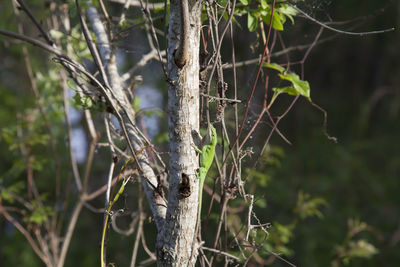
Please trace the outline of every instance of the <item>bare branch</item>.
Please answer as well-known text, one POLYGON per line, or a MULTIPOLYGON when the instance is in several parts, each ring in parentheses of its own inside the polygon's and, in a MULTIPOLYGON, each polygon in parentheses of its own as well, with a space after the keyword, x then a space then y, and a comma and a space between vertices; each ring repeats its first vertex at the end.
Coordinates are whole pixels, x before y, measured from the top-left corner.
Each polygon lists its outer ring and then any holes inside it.
POLYGON ((241 259, 224 251, 219 250, 211 248, 205 247, 203 245, 202 249, 205 250, 213 252, 217 254, 220 254, 233 259, 239 262, 241 261, 241 259))
POLYGON ((163 59, 162 57, 159 43, 154 26, 153 20, 151 16, 150 12, 147 4, 145 7, 142 0, 139 0, 142 8, 142 11, 147 18, 148 19, 150 28, 155 42, 158 55, 163 72, 167 81, 169 81, 169 77, 167 72, 165 64, 163 63, 163 59))
POLYGON ((243 101, 236 99, 232 99, 220 97, 213 96, 202 93, 200 93, 200 95, 206 97, 210 99, 210 102, 217 100, 230 102, 233 103, 240 103, 243 101))
POLYGON ((57 267, 63 267, 65 261, 69 246, 78 218, 83 206, 84 202, 83 198, 81 198, 76 205, 74 209, 72 214, 71 219, 68 225, 67 231, 62 244, 61 252, 59 260, 57 264, 57 267))
POLYGON ((34 240, 28 231, 16 220, 8 213, 2 205, 0 205, 0 214, 1 214, 11 223, 20 231, 27 240, 31 246, 34 251, 47 266, 51 266, 49 260, 45 255, 39 248, 34 240))
POLYGON ((330 26, 325 23, 321 22, 307 14, 307 13, 303 11, 297 7, 293 5, 291 6, 294 8, 299 12, 305 17, 311 21, 329 30, 339 33, 349 35, 362 36, 366 35, 379 34, 394 31, 395 29, 394 27, 392 28, 382 30, 363 32, 353 32, 345 31, 334 28, 330 26))
POLYGON ((28 7, 23 0, 16 0, 20 6, 21 8, 28 16, 38 29, 41 32, 42 36, 46 41, 49 45, 53 45, 55 43, 51 39, 47 32, 45 31, 40 23, 32 13, 28 7))
MULTIPOLYGON (((109 42, 104 25, 102 24, 96 9, 91 4, 88 9, 87 14, 98 40, 105 44, 100 47, 100 56, 105 63, 105 68, 109 79, 111 88, 105 88, 99 83, 96 84, 101 88, 103 92, 107 94, 122 128, 128 144, 139 169, 144 178, 142 184, 145 191, 158 228, 161 229, 164 221, 166 210, 166 201, 157 191, 157 180, 153 170, 148 161, 147 153, 143 152, 137 157, 135 151, 142 150, 144 146, 143 142, 144 136, 137 128, 134 122, 134 112, 123 90, 122 80, 118 73, 115 58, 111 53, 109 42)), ((149 144, 151 143, 144 139, 149 144)))
POLYGON ((27 42, 33 45, 43 49, 47 51, 60 57, 64 57, 69 60, 74 61, 64 54, 59 50, 36 39, 23 35, 6 30, 0 29, 0 34, 6 36, 27 42))
POLYGON ((133 248, 132 256, 131 258, 130 267, 134 267, 136 263, 137 254, 139 246, 140 239, 142 235, 143 229, 144 216, 139 210, 139 222, 136 235, 135 242, 133 248))
POLYGON ((69 153, 72 170, 75 181, 75 183, 79 192, 82 190, 82 184, 74 152, 72 148, 72 133, 70 121, 69 116, 68 92, 68 88, 66 82, 66 81, 63 77, 63 93, 64 113, 65 121, 68 140, 69 153))
MULTIPOLYGON (((124 81, 124 82, 132 78, 135 72, 140 68, 145 66, 150 60, 158 58, 157 57, 157 52, 156 50, 152 50, 148 53, 143 55, 139 62, 134 65, 136 66, 134 66, 124 74, 121 77, 122 81, 124 81)), ((163 50, 162 56, 165 56, 165 52, 163 50)))

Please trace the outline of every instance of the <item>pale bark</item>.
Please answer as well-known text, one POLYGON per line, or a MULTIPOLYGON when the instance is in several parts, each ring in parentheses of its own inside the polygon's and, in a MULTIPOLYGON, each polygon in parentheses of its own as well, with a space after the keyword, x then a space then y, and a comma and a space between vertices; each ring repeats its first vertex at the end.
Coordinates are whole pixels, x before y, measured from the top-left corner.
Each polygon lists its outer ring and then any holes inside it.
POLYGON ((193 249, 193 242, 195 233, 198 203, 198 180, 195 175, 198 167, 198 161, 197 156, 193 148, 192 131, 199 131, 199 55, 201 16, 202 1, 189 2, 189 16, 190 26, 187 33, 189 42, 188 46, 189 56, 181 69, 177 66, 174 59, 174 53, 179 43, 180 38, 186 38, 180 36, 181 26, 180 0, 171 0, 168 39, 169 43, 168 58, 168 71, 170 83, 168 91, 168 106, 170 149, 170 159, 168 205, 164 228, 158 237, 157 246, 158 266, 194 266, 198 254, 196 245, 193 249), (189 177, 191 194, 186 198, 180 194, 179 189, 183 176, 189 177))
MULTIPOLYGON (((123 85, 122 80, 118 72, 115 57, 112 53, 109 43, 107 32, 102 22, 96 9, 91 5, 86 13, 91 23, 92 28, 100 44, 99 49, 100 55, 106 70, 107 75, 113 95, 118 104, 118 112, 121 114, 122 120, 127 130, 129 138, 135 152, 135 153, 140 150, 145 146, 145 141, 134 123, 134 111, 123 91, 123 85)), ((145 179, 142 179, 142 184, 146 194, 147 199, 155 221, 158 231, 163 227, 166 210, 166 204, 164 200, 153 188, 157 186, 157 179, 155 174, 150 165, 147 154, 144 150, 138 157, 139 164, 142 170, 142 174, 145 179), (153 186, 149 185, 150 182, 153 186)))
MULTIPOLYGON (((198 167, 198 158, 193 148, 192 131, 199 131, 199 56, 201 15, 202 1, 189 2, 189 20, 190 26, 186 28, 186 37, 180 36, 181 26, 180 0, 173 0, 171 3, 168 39, 169 43, 168 60, 168 76, 169 80, 168 99, 169 132, 170 142, 170 160, 168 198, 168 207, 166 211, 166 203, 152 188, 145 180, 149 181, 154 185, 158 185, 154 172, 148 162, 147 154, 143 153, 139 156, 139 161, 143 170, 143 186, 158 229, 157 246, 158 266, 194 266, 198 255, 198 244, 194 243, 198 203, 198 181, 196 174, 198 167), (180 68, 176 65, 174 57, 180 38, 187 38, 189 42, 186 47, 189 51, 184 66, 180 68), (179 192, 182 175, 189 177, 190 195, 184 198, 179 192)), ((117 71, 115 60, 108 45, 100 45, 99 49, 111 88, 116 99, 121 108, 120 112, 135 150, 137 151, 145 145, 134 123, 134 113, 123 91, 122 80, 117 71)), ((90 7, 87 14, 100 44, 109 44, 108 36, 95 8, 90 7)))

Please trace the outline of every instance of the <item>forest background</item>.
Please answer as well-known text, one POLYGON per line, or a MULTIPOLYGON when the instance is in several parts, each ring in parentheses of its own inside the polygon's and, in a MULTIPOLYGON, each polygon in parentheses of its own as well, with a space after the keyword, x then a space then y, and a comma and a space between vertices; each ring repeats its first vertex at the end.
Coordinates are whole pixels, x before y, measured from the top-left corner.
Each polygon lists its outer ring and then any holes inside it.
MULTIPOLYGON (((280 129, 293 145, 286 144, 278 135, 273 136, 268 154, 254 172, 252 178, 257 180, 257 187, 252 190, 258 200, 255 208, 261 222, 271 222, 271 248, 294 264, 300 266, 329 266, 339 260, 340 265, 346 263, 350 266, 396 266, 400 260, 400 193, 400 143, 400 62, 400 33, 397 29, 392 32, 376 35, 352 36, 324 31, 320 40, 327 40, 316 45, 311 52, 304 67, 305 78, 310 83, 312 100, 328 113, 328 134, 337 138, 337 144, 328 138, 323 129, 323 114, 305 99, 301 99, 280 124, 280 129), (316 208, 309 217, 298 212, 300 198, 311 198, 316 200, 316 208), (369 246, 368 251, 342 256, 342 252, 350 253, 351 247, 361 240, 369 246)), ((35 106, 35 98, 31 91, 20 46, 13 43, 7 43, 5 37, 1 37, 0 53, 2 61, 0 67, 0 186, 7 186, 6 181, 16 181, 24 176, 23 162, 12 149, 7 129, 11 129, 23 115, 35 106)), ((367 18, 344 25, 356 26, 356 31, 367 31, 400 26, 400 1, 353 0, 331 1, 306 1, 309 14, 323 21, 346 21, 361 17, 367 18)), ((95 215, 90 211, 85 209, 80 218, 69 252, 66 266, 92 266, 96 264, 100 234, 102 229, 102 214, 95 215)), ((0 216, 0 266, 43 266, 22 235, 0 216)), ((285 42, 293 46, 311 43, 320 27, 303 18, 296 18, 294 25, 287 24, 284 34, 285 42)), ((134 240, 131 236, 111 235, 108 250, 121 266, 128 266, 129 254, 123 253, 123 249, 132 247, 134 240)), ((257 47, 248 46, 249 40, 256 42, 255 36, 250 34, 246 26, 236 27, 242 38, 236 38, 235 46, 240 60, 249 58, 257 47)), ((10 1, 0 1, 0 29, 16 30, 17 21, 10 1)), ((160 75, 156 83, 152 71, 160 67, 154 62, 141 72, 143 85, 155 87, 161 91, 166 102, 166 84, 160 75)), ((47 73, 50 60, 35 48, 28 47, 38 80, 41 73, 47 73)), ((50 171, 45 166, 52 156, 43 148, 41 161, 37 162, 43 180, 52 188, 50 171)), ((93 165, 93 174, 105 178, 107 172, 102 163, 109 155, 100 150, 93 165)), ((126 51, 126 65, 139 59, 143 51, 130 49, 123 41, 120 48, 126 51)), ((31 1, 30 6, 37 16, 45 19, 47 5, 42 1, 31 1)), ((239 79, 245 80, 249 88, 249 77, 254 76, 254 65, 241 68, 239 79)), ((166 117, 161 114, 159 138, 162 146, 166 117)), ((143 38, 142 32, 134 30, 124 41, 143 38)), ((126 208, 132 210, 136 203, 129 203, 131 193, 125 196, 126 208)), ((271 261, 272 266, 289 266, 285 262, 275 259, 271 261)), ((58 97, 48 92, 46 101, 57 103, 58 97)), ((153 226, 145 226, 151 247, 153 226)), ((276 104, 283 110, 290 101, 289 97, 276 104)), ((257 143, 258 136, 266 133, 258 132, 254 136, 254 146, 263 146, 257 143)), ((302 52, 295 50, 291 55, 292 62, 302 52)), ((100 199, 93 202, 93 206, 101 206, 104 201, 100 199)), ((246 18, 238 18, 239 23, 246 25, 246 18)), ((111 8, 119 9, 118 4, 111 4, 111 8)), ((42 87, 44 93, 52 88, 42 87)), ((254 109, 263 103, 254 103, 254 109)), ((61 134, 63 123, 58 124, 61 134)), ((265 252, 265 259, 272 256, 265 252)), ((54 113, 55 118, 63 115, 54 113)))

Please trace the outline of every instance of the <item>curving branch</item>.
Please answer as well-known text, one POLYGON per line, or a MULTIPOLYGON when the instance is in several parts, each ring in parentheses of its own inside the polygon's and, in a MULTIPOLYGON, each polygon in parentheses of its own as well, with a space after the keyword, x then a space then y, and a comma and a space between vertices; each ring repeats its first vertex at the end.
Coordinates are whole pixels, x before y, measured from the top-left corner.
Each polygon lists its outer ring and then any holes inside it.
POLYGON ((362 36, 367 35, 379 34, 389 32, 396 30, 395 29, 394 27, 387 29, 374 31, 362 32, 351 32, 337 29, 330 26, 325 23, 321 22, 318 20, 312 17, 302 10, 297 7, 293 5, 291 6, 298 11, 300 13, 306 18, 311 21, 321 26, 322 27, 335 32, 348 35, 362 36))
POLYGON ((31 246, 34 251, 46 265, 47 266, 51 266, 50 263, 49 259, 41 250, 38 246, 29 232, 15 219, 10 215, 2 205, 0 205, 0 214, 1 214, 12 224, 16 227, 27 240, 31 246))
MULTIPOLYGON (((117 68, 115 55, 111 54, 111 48, 106 29, 105 28, 95 7, 89 3, 89 7, 86 13, 98 41, 102 44, 99 49, 99 54, 110 84, 110 93, 115 101, 117 112, 121 114, 119 119, 122 129, 126 128, 128 145, 131 142, 133 156, 147 144, 149 144, 148 140, 144 139, 144 135, 140 131, 134 123, 135 119, 134 111, 126 95, 123 90, 123 82, 118 72, 117 68)), ((157 190, 157 180, 156 175, 150 165, 149 159, 146 152, 144 150, 137 158, 140 171, 144 178, 142 181, 142 185, 144 189, 158 230, 162 229, 164 223, 166 211, 166 202, 162 195, 157 190)))

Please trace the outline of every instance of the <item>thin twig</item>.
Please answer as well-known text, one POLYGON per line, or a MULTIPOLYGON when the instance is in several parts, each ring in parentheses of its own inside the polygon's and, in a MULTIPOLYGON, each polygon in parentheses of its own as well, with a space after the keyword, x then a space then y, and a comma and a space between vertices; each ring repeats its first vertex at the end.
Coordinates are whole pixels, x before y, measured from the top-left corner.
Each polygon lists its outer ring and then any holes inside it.
MULTIPOLYGON (((103 60, 107 62, 108 57, 109 61, 106 66, 112 88, 104 86, 99 82, 89 73, 84 69, 79 69, 79 71, 97 86, 105 96, 110 103, 115 115, 117 118, 121 127, 130 151, 134 157, 140 173, 145 179, 141 181, 144 188, 158 228, 160 230, 163 224, 166 211, 166 201, 164 197, 159 195, 156 187, 157 181, 153 170, 150 166, 148 157, 145 152, 140 157, 140 161, 136 158, 136 154, 134 148, 139 151, 145 146, 150 146, 152 150, 154 149, 151 143, 137 127, 135 123, 134 112, 123 90, 123 84, 117 69, 115 57, 110 58, 111 53, 109 45, 100 49, 100 54, 103 60)), ((103 43, 109 43, 104 26, 101 22, 97 11, 94 7, 90 7, 87 13, 97 38, 102 40, 103 43)), ((156 154, 158 159, 164 167, 165 165, 157 152, 156 154)))
POLYGON ((270 34, 272 30, 272 21, 274 16, 275 0, 273 0, 272 5, 271 14, 268 31, 266 44, 265 44, 264 48, 258 68, 256 76, 254 81, 253 84, 251 92, 246 104, 246 109, 240 126, 239 131, 225 158, 223 161, 222 165, 225 165, 235 145, 238 141, 241 134, 243 130, 244 126, 250 106, 251 101, 253 97, 258 80, 260 75, 264 60, 265 56, 269 57, 269 53, 267 54, 268 50, 268 46, 270 37, 270 34))
MULTIPOLYGON (((60 181, 60 161, 55 138, 51 130, 51 126, 46 113, 45 110, 42 97, 40 95, 39 89, 35 80, 30 60, 30 57, 26 45, 22 45, 22 50, 24 57, 25 65, 31 86, 31 88, 36 98, 38 107, 43 119, 45 125, 50 136, 50 146, 54 155, 55 166, 56 170, 55 169, 56 191, 56 197, 60 196, 59 195, 60 181)), ((24 35, 24 31, 23 26, 20 19, 18 19, 18 32, 22 35, 24 35)), ((16 6, 16 2, 12 1, 14 9, 14 13, 19 17, 20 13, 16 6)), ((35 19, 28 9, 26 12, 31 19, 35 19)), ((23 8, 27 9, 27 7, 22 1, 23 8)))
MULTIPOLYGON (((30 202, 26 201, 20 196, 9 190, 7 190, 7 195, 8 193, 11 197, 22 205, 26 207, 25 208, 31 211, 35 208, 33 206, 30 202)), ((0 191, 2 192, 4 191, 5 193, 6 188, 0 185, 0 191)))
MULTIPOLYGON (((225 26, 224 27, 219 41, 217 45, 216 49, 214 53, 216 55, 220 55, 220 51, 222 44, 223 38, 228 29, 230 24, 229 23, 232 19, 233 16, 236 3, 236 0, 233 0, 232 7, 227 21, 225 26)), ((215 60, 213 65, 211 69, 211 72, 209 78, 207 82, 207 92, 209 92, 209 90, 215 69, 217 65, 218 60, 215 60)), ((229 3, 228 1, 227 5, 229 3)))
POLYGON ((247 221, 247 233, 246 231, 245 241, 248 241, 249 236, 251 229, 252 231, 251 218, 251 213, 253 208, 254 196, 255 195, 249 195, 250 199, 250 203, 248 212, 247 221))
MULTIPOLYGON (((224 192, 222 197, 223 201, 223 204, 221 208, 220 217, 219 215, 217 230, 213 246, 214 249, 216 249, 219 239, 222 227, 222 222, 223 224, 224 219, 223 219, 226 212, 227 206, 229 199, 229 197, 226 192, 224 192)), ((210 260, 211 264, 212 264, 214 257, 213 255, 210 260)))
MULTIPOLYGON (((113 157, 116 157, 114 148, 111 144, 111 136, 109 126, 109 122, 105 115, 104 117, 104 122, 106 130, 107 138, 109 142, 110 146, 111 154, 111 160, 107 181, 107 188, 105 198, 104 214, 103 219, 103 225, 107 224, 106 223, 107 218, 108 214, 108 208, 110 205, 110 198, 111 186, 112 178, 116 162, 113 157)), ((106 244, 104 247, 104 257, 106 257, 106 244)), ((103 258, 103 264, 107 264, 106 258, 103 258)))
POLYGON ((155 260, 157 259, 154 253, 148 248, 145 237, 144 231, 142 231, 141 234, 141 241, 143 248, 145 251, 150 257, 153 261, 157 261, 155 260))
POLYGON ((106 118, 106 116, 104 116, 104 123, 106 131, 107 138, 110 145, 111 155, 111 162, 108 176, 107 181, 107 187, 105 199, 105 211, 108 208, 110 199, 110 194, 111 188, 112 178, 116 161, 114 157, 116 157, 115 150, 113 146, 112 147, 112 142, 109 124, 109 119, 111 118, 106 118))
POLYGON ((200 93, 200 95, 206 97, 210 99, 210 103, 211 102, 215 100, 225 101, 233 103, 241 103, 242 101, 237 99, 233 99, 221 97, 218 97, 202 93, 200 93))
POLYGON ((79 216, 83 206, 84 202, 83 198, 81 198, 76 205, 72 214, 71 219, 68 225, 67 231, 62 244, 61 252, 57 266, 58 267, 63 267, 66 257, 71 239, 79 216))
POLYGON ((262 250, 272 255, 282 261, 293 267, 295 267, 297 266, 282 257, 278 254, 272 251, 265 249, 263 245, 256 246, 252 245, 241 244, 243 245, 241 246, 255 248, 255 250, 262 250))
POLYGON ((161 53, 160 46, 154 26, 152 17, 148 8, 148 5, 144 6, 143 2, 144 1, 140 0, 139 1, 141 5, 142 11, 149 21, 149 24, 151 29, 152 35, 156 44, 157 53, 159 58, 162 69, 164 74, 167 81, 169 81, 169 78, 167 70, 165 64, 163 63, 163 59, 161 53))
POLYGON ((70 161, 74 178, 76 186, 78 191, 81 192, 82 188, 82 184, 81 179, 78 168, 77 163, 74 152, 72 146, 72 132, 69 115, 68 92, 68 87, 65 80, 63 78, 63 95, 64 111, 65 123, 68 141, 68 145, 69 151, 70 161))
POLYGON ((241 260, 241 259, 224 251, 219 250, 211 248, 205 247, 203 245, 202 249, 205 250, 213 252, 217 254, 220 254, 233 259, 240 262, 241 260))
MULTIPOLYGON (((143 67, 151 60, 157 58, 157 52, 156 50, 152 50, 148 53, 143 55, 141 59, 130 69, 124 74, 121 77, 122 81, 126 82, 127 80, 132 79, 133 75, 139 68, 143 67)), ((161 56, 165 56, 165 51, 163 51, 161 56)))
POLYGON ((118 26, 120 26, 121 27, 126 20, 126 13, 128 10, 131 4, 131 1, 133 0, 125 0, 125 1, 122 12, 121 13, 120 18, 118 22, 118 26))
MULTIPOLYGON (((105 184, 93 192, 84 196, 85 201, 89 201, 94 199, 102 194, 107 191, 108 186, 109 185, 105 184)), ((114 186, 118 179, 118 175, 117 177, 114 177, 111 183, 111 186, 114 186)), ((104 212, 104 209, 103 210, 104 212)))
POLYGON ((88 47, 99 72, 100 72, 101 76, 103 79, 106 85, 106 86, 110 87, 109 86, 108 78, 105 72, 105 68, 104 67, 97 48, 94 44, 90 33, 86 23, 82 15, 81 9, 79 4, 79 0, 75 1, 78 12, 77 13, 80 20, 82 26, 82 30, 88 47))
POLYGON ((0 34, 3 35, 16 39, 18 39, 29 43, 33 45, 41 48, 55 55, 60 57, 64 57, 67 59, 72 61, 72 59, 71 59, 56 48, 55 48, 36 39, 23 35, 13 32, 1 29, 0 30, 0 34))
POLYGON ((16 220, 8 213, 2 205, 0 205, 0 214, 2 214, 10 223, 14 225, 14 227, 20 231, 22 235, 26 238, 29 243, 34 251, 47 266, 51 266, 49 260, 43 253, 39 248, 33 238, 27 230, 16 220))
MULTIPOLYGON (((100 8, 105 18, 105 21, 106 19, 108 25, 111 26, 111 19, 108 13, 106 8, 105 7, 103 0, 99 0, 100 6, 100 8)), ((110 28, 109 30, 111 30, 110 28)))
POLYGON ((139 219, 139 215, 138 217, 139 212, 133 212, 127 213, 125 209, 120 209, 113 213, 111 217, 111 225, 113 230, 117 233, 122 235, 129 236, 135 231, 135 228, 138 223, 139 219), (130 215, 131 219, 131 221, 126 229, 122 229, 118 226, 117 221, 118 218, 122 216, 127 216, 130 215))
POLYGON ((132 256, 131 258, 130 267, 135 267, 139 245, 141 235, 143 231, 143 223, 144 219, 142 214, 140 212, 139 217, 139 222, 136 235, 135 242, 133 248, 132 256))
POLYGON ((392 28, 382 30, 363 32, 353 32, 345 31, 334 28, 330 26, 325 23, 321 22, 307 14, 307 13, 297 7, 293 5, 291 6, 294 8, 300 13, 308 19, 313 22, 329 30, 339 33, 349 35, 362 36, 366 35, 379 34, 394 31, 395 29, 394 27, 392 28))
MULTIPOLYGON (((286 115, 292 108, 300 96, 301 95, 297 95, 292 101, 286 110, 278 117, 271 130, 260 152, 251 169, 255 169, 256 165, 258 164, 259 160, 264 152, 269 143, 269 141, 273 133, 277 127, 282 118, 286 116, 286 115)), ((251 172, 249 172, 249 173, 244 180, 245 182, 251 176, 251 172)), ((271 116, 268 110, 266 110, 268 116, 271 116)))
POLYGON ((40 23, 33 14, 23 0, 16 0, 20 6, 22 10, 26 13, 31 20, 36 26, 39 31, 40 31, 42 36, 46 41, 49 45, 54 45, 54 43, 51 39, 47 32, 45 31, 40 23))

